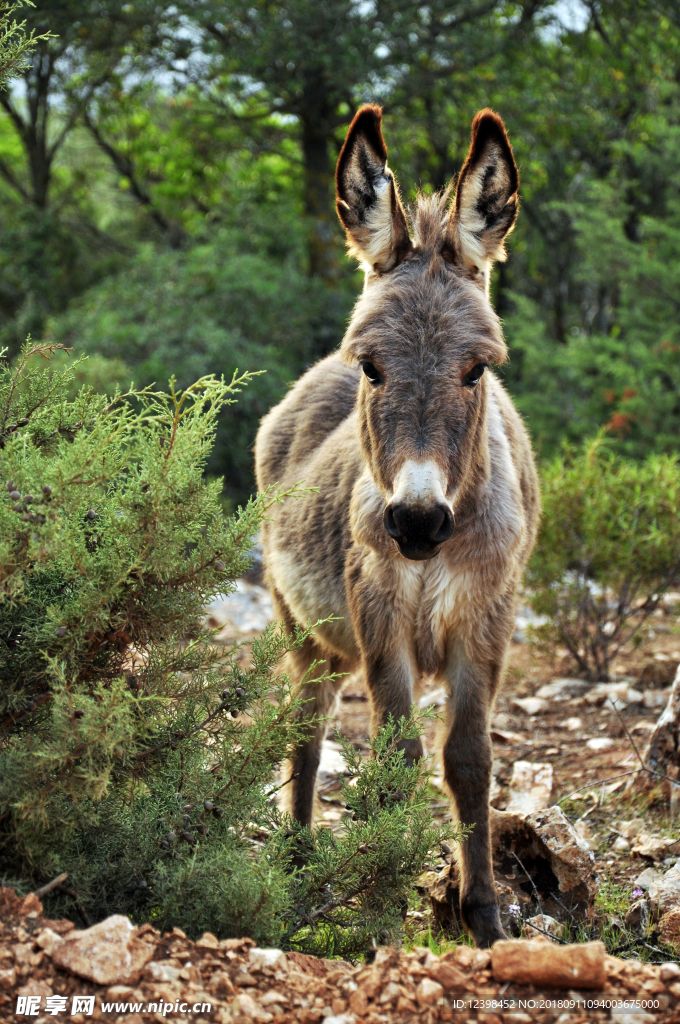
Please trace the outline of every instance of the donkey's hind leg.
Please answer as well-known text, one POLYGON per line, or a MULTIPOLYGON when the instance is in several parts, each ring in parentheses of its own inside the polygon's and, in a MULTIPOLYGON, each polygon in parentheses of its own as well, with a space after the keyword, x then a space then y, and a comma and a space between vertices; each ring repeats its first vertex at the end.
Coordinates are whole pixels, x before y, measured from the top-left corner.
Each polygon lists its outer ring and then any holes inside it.
POLYGON ((295 678, 302 679, 313 663, 318 662, 312 672, 313 679, 302 683, 297 693, 303 702, 298 719, 305 723, 304 737, 297 747, 288 765, 286 778, 291 778, 290 810, 294 819, 305 825, 311 824, 313 816, 316 779, 321 757, 322 744, 326 734, 329 718, 333 712, 338 693, 345 679, 330 679, 315 681, 326 672, 330 673, 339 671, 336 659, 332 658, 327 660, 317 646, 310 641, 297 653, 295 678))
MULTIPOLYGON (((285 668, 290 674, 298 696, 302 701, 297 721, 304 725, 303 737, 284 768, 284 782, 291 780, 283 787, 283 803, 295 819, 305 825, 312 824, 317 771, 320 763, 322 746, 328 726, 327 720, 333 711, 338 694, 344 682, 344 678, 319 680, 323 675, 342 671, 339 659, 327 656, 310 636, 301 648, 287 654, 285 668)), ((270 587, 274 597, 276 615, 285 622, 290 633, 294 627, 294 621, 280 594, 270 587)))

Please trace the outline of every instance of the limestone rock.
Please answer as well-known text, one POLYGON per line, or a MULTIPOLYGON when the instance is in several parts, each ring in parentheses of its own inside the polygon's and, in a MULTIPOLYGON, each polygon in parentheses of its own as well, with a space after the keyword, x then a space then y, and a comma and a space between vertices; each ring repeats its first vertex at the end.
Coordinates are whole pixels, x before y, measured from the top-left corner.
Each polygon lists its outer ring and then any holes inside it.
POLYGON ((151 961, 144 967, 144 978, 147 980, 162 983, 167 983, 171 984, 177 982, 179 979, 181 968, 171 961, 151 961))
POLYGON ((525 815, 533 813, 547 807, 550 803, 553 781, 553 769, 551 763, 537 763, 525 761, 515 761, 509 787, 510 798, 507 807, 508 812, 525 815))
POLYGON ((517 698, 512 701, 513 706, 516 706, 526 714, 530 716, 548 711, 549 707, 548 701, 539 697, 529 697, 527 698, 517 698))
POLYGON ((492 968, 494 979, 499 982, 510 982, 566 989, 602 989, 606 983, 605 960, 605 946, 601 941, 555 947, 551 944, 536 942, 532 940, 503 940, 495 943, 492 949, 492 968))
POLYGON ((556 940, 562 937, 563 927, 557 920, 546 914, 539 914, 525 921, 527 928, 526 937, 531 940, 550 944, 554 944, 556 940), (541 931, 537 931, 533 929, 541 929, 541 931))
POLYGON ((638 888, 646 892, 649 890, 650 886, 660 878, 659 874, 653 867, 648 867, 637 876, 634 881, 634 885, 638 888))
POLYGON ((666 944, 676 948, 680 947, 680 906, 676 906, 664 913, 659 923, 658 928, 660 939, 666 944))
POLYGON ((16 983, 16 972, 14 968, 4 969, 0 970, 0 989, 7 990, 11 989, 16 983))
POLYGON ((261 1024, 266 1024, 273 1020, 273 1015, 268 1011, 264 1009, 248 994, 242 993, 234 999, 233 1008, 235 1012, 261 1024))
POLYGON ((548 900, 553 892, 568 896, 568 903, 578 914, 583 914, 594 898, 598 883, 593 853, 579 836, 560 808, 556 805, 524 817, 506 812, 494 811, 491 819, 494 862, 503 875, 519 869, 513 853, 519 857, 543 897, 548 900))
POLYGON ((641 831, 638 835, 632 847, 632 853, 657 861, 661 861, 668 856, 680 853, 680 842, 665 837, 657 836, 641 831))
POLYGON ((437 982, 429 978, 423 978, 417 987, 416 992, 416 998, 419 1006, 427 1006, 433 1004, 443 995, 444 991, 443 986, 437 982))
POLYGON ((551 867, 557 878, 561 892, 571 891, 584 885, 590 894, 594 894, 597 883, 597 879, 594 872, 594 858, 592 852, 575 831, 559 806, 555 805, 543 811, 528 816, 525 823, 531 828, 550 853, 551 867))
POLYGON ((595 752, 601 752, 612 748, 615 744, 611 738, 607 737, 594 737, 586 741, 586 748, 595 752))
POLYGON ((255 974, 266 968, 287 971, 287 965, 286 954, 281 950, 274 948, 262 948, 256 947, 250 950, 248 964, 250 972, 255 974))
POLYGON ((556 678, 549 683, 542 685, 535 695, 536 697, 550 700, 551 699, 562 698, 562 699, 579 697, 589 690, 591 684, 584 680, 573 678, 556 678))
POLYGON ((659 973, 660 979, 665 982, 677 982, 680 978, 680 965, 674 962, 670 962, 661 965, 659 973))
POLYGON ((155 946, 138 936, 138 931, 127 918, 121 915, 114 915, 86 930, 71 932, 55 950, 52 956, 53 963, 73 974, 102 985, 123 984, 133 984, 137 982, 145 965, 153 958, 155 946))
POLYGON ((452 963, 439 960, 429 971, 431 977, 437 982, 448 992, 461 992, 465 990, 467 982, 465 975, 456 967, 452 963))
POLYGON ((47 953, 51 957, 64 940, 62 937, 49 928, 45 928, 37 935, 36 939, 37 945, 47 953))
POLYGON ((651 907, 656 916, 662 916, 672 909, 680 906, 680 863, 676 863, 669 870, 659 877, 658 875, 650 882, 648 894, 651 907))

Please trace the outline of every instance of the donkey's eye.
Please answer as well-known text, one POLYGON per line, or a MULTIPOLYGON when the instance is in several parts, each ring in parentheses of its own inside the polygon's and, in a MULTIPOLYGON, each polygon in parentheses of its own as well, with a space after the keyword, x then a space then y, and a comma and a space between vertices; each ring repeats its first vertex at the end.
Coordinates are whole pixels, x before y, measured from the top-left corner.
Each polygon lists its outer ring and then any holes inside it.
POLYGON ((381 374, 374 365, 369 361, 362 361, 360 365, 366 377, 371 384, 371 385, 375 387, 379 385, 383 382, 383 378, 381 374))
POLYGON ((480 380, 488 364, 481 362, 477 364, 463 377, 462 382, 463 386, 468 387, 474 387, 480 380))

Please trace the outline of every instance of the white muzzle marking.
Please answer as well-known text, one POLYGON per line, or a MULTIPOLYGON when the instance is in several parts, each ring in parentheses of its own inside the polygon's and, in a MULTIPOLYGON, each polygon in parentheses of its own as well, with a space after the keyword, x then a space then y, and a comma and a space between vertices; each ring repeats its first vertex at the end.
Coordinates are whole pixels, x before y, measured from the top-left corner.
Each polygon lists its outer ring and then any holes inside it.
POLYGON ((446 505, 453 514, 452 503, 446 498, 446 481, 441 469, 433 460, 420 461, 408 460, 403 465, 399 471, 395 480, 393 493, 386 504, 394 506, 398 504, 430 506, 436 504, 446 505))

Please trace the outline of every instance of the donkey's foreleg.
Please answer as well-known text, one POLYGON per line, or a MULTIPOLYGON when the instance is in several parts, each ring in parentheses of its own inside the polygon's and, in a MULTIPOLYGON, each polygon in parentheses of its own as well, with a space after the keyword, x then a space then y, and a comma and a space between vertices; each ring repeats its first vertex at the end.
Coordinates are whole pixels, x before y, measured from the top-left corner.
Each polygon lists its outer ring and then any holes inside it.
POLYGON ((285 770, 290 783, 289 809, 295 819, 305 825, 312 824, 316 779, 321 757, 322 744, 327 730, 328 720, 335 706, 337 695, 345 679, 319 679, 326 672, 338 672, 338 666, 335 659, 326 660, 310 641, 295 659, 295 675, 303 681, 296 693, 302 702, 297 718, 297 724, 302 726, 302 735, 285 770), (314 678, 305 680, 310 671, 314 678), (313 666, 314 660, 319 663, 313 666))
POLYGON ((465 652, 462 643, 456 643, 450 653, 447 675, 450 689, 449 708, 449 729, 443 752, 444 774, 452 793, 461 824, 472 827, 472 832, 461 845, 459 860, 461 872, 461 917, 478 946, 485 947, 504 937, 494 883, 489 820, 489 796, 492 766, 492 750, 489 734, 489 713, 500 673, 499 665, 473 663, 465 652))
MULTIPOLYGON (((395 642, 391 651, 370 652, 364 659, 364 672, 371 699, 372 715, 372 733, 374 734, 392 718, 396 723, 403 717, 408 719, 412 708, 414 684, 416 675, 413 663, 407 652, 401 651, 395 642)), ((404 750, 407 763, 411 764, 423 756, 422 741, 418 738, 411 740, 401 740, 396 747, 404 750)))

